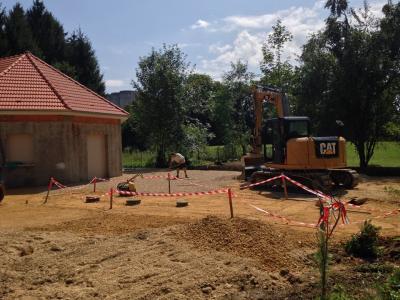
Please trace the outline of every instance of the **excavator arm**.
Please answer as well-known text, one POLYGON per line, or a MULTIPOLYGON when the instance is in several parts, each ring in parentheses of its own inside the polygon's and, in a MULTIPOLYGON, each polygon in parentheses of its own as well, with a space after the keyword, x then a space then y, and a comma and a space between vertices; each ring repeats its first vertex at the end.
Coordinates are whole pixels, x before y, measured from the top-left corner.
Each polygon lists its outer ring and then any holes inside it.
POLYGON ((279 90, 273 88, 267 87, 257 87, 252 88, 252 92, 254 104, 255 124, 253 138, 252 154, 260 154, 262 149, 262 132, 263 110, 263 103, 266 102, 272 103, 276 108, 279 117, 281 118, 289 115, 289 104, 287 98, 285 94, 279 90))

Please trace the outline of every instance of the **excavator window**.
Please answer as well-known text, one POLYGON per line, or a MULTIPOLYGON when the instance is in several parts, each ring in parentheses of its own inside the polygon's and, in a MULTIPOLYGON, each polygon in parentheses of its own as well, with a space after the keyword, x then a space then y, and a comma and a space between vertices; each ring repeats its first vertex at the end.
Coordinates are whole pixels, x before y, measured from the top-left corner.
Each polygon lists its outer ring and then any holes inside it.
POLYGON ((309 122, 305 120, 291 120, 287 122, 287 139, 292 138, 307 137, 310 135, 309 132, 309 122))

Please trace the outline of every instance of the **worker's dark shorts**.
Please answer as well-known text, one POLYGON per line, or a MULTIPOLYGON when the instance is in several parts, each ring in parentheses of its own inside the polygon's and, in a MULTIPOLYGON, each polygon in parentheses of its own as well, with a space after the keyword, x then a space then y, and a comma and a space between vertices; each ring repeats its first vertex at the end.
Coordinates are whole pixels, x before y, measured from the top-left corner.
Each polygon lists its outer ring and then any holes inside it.
POLYGON ((186 162, 184 163, 173 166, 173 169, 180 169, 187 168, 187 163, 186 162))

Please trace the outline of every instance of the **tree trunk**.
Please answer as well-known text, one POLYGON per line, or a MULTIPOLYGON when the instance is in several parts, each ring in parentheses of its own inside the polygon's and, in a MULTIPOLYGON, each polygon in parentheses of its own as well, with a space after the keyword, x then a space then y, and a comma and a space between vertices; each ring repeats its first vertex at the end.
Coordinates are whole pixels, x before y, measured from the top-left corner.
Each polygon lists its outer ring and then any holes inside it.
POLYGON ((246 152, 247 148, 246 150, 247 146, 248 145, 242 145, 242 154, 245 155, 246 155, 246 154, 247 150, 246 152))
POLYGON ((359 159, 359 165, 361 170, 365 170, 366 169, 368 165, 368 161, 365 154, 365 143, 363 142, 361 142, 356 144, 356 148, 358 153, 359 159))
POLYGON ((157 150, 156 165, 157 168, 162 168, 167 166, 165 156, 165 149, 164 145, 160 145, 157 150))

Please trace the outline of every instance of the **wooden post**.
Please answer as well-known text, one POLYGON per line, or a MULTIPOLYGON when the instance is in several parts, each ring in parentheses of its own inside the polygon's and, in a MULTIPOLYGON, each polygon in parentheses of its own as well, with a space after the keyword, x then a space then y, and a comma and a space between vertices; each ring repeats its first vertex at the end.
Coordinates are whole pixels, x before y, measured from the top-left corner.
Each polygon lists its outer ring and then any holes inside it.
POLYGON ((233 212, 232 197, 232 193, 230 187, 228 190, 228 194, 230 209, 230 213, 232 219, 233 217, 233 212))
POLYGON ((93 181, 94 179, 93 184, 93 192, 96 192, 96 187, 97 177, 94 177, 93 181))
POLYGON ((171 180, 170 173, 168 173, 168 191, 170 195, 171 193, 171 180))
POLYGON ((111 211, 113 204, 113 189, 111 186, 110 191, 110 208, 109 208, 111 211))
POLYGON ((281 176, 282 183, 284 190, 285 198, 288 199, 288 195, 286 181, 283 173, 281 174, 282 178, 281 176))
POLYGON ((49 182, 48 189, 45 199, 44 203, 42 204, 46 204, 49 196, 50 190, 52 189, 53 183, 53 177, 51 177, 49 182))

